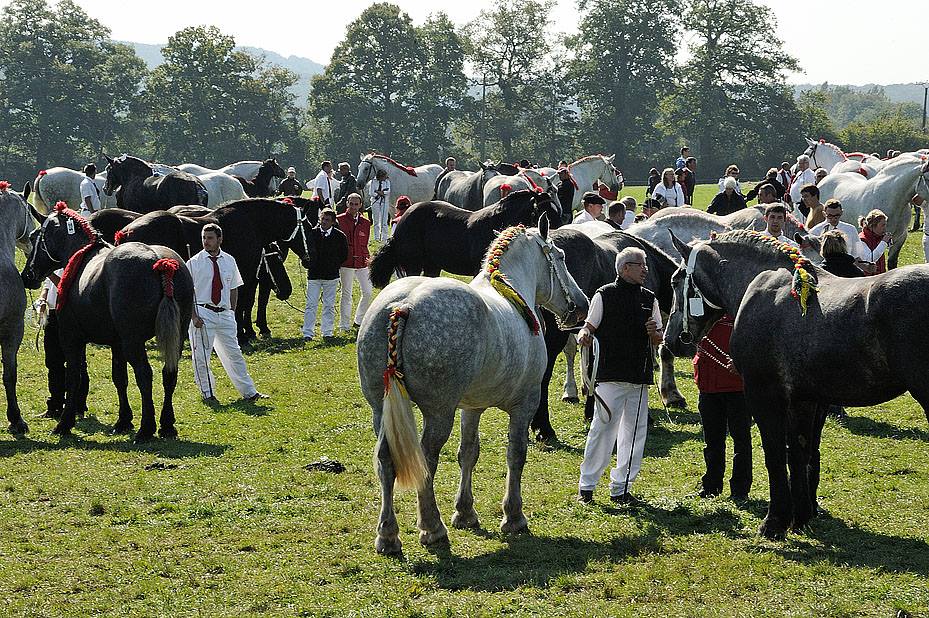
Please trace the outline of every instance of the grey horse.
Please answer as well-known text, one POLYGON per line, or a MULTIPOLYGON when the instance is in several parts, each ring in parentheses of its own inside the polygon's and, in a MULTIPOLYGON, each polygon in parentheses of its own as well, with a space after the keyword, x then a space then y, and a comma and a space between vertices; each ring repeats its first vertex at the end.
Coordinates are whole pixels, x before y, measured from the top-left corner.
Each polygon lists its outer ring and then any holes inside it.
POLYGON ((664 340, 674 351, 682 342, 699 341, 723 312, 736 317, 730 348, 731 358, 744 380, 746 401, 759 427, 769 479, 770 499, 767 515, 759 532, 769 538, 782 538, 788 528, 801 529, 816 513, 816 490, 819 479, 818 451, 824 417, 820 412, 825 405, 865 406, 880 404, 909 391, 929 417, 929 384, 926 367, 929 363, 929 331, 924 326, 929 317, 929 265, 903 267, 878 276, 853 279, 835 277, 811 263, 802 268, 813 287, 804 289, 797 282, 796 256, 784 245, 755 232, 739 230, 692 247, 678 240, 673 241, 687 265, 674 274, 675 300, 664 340), (842 325, 841 336, 836 336, 836 324, 842 325))
POLYGON ((484 207, 484 185, 490 178, 500 175, 492 162, 480 163, 481 170, 476 172, 457 170, 448 172, 437 184, 434 199, 445 201, 465 210, 475 211, 484 207))
POLYGON ((24 210, 29 213, 28 206, 21 196, 8 188, 8 184, 4 182, 0 186, 0 220, 6 224, 0 227, 0 350, 2 354, 3 382, 7 404, 7 415, 10 433, 21 434, 28 431, 28 426, 22 417, 18 403, 16 390, 17 376, 17 354, 24 335, 24 314, 26 307, 26 296, 23 282, 15 265, 15 250, 24 210))
POLYGON ((470 480, 479 454, 478 426, 482 411, 491 406, 508 412, 507 486, 503 501, 503 532, 516 532, 528 527, 522 508, 521 477, 526 458, 529 424, 538 406, 541 380, 546 364, 546 350, 534 305, 542 305, 558 316, 564 328, 578 324, 587 314, 588 301, 565 267, 564 254, 548 240, 548 222, 543 215, 537 228, 512 227, 504 230, 488 250, 481 273, 468 284, 449 278, 405 277, 388 285, 374 300, 360 328, 357 343, 358 363, 362 392, 372 408, 376 435, 375 467, 381 483, 382 505, 375 544, 378 553, 395 554, 402 550, 393 503, 394 484, 416 487, 418 494, 418 524, 421 543, 428 545, 447 540, 447 531, 436 504, 433 483, 440 451, 452 431, 456 408, 461 407, 460 481, 452 523, 457 528, 478 527, 470 480), (417 403, 423 415, 423 434, 419 443, 410 401, 417 403), (385 380, 390 386, 385 398, 385 380))

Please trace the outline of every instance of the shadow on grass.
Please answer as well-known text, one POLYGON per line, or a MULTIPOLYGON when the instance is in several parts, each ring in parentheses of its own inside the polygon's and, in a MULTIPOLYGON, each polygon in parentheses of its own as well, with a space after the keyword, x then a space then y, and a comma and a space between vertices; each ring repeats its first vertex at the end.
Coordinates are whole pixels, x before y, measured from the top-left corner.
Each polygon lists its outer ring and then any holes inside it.
POLYGON ((929 432, 920 428, 902 428, 886 422, 875 420, 866 416, 851 415, 838 422, 850 432, 856 435, 896 439, 914 439, 924 441, 929 441, 929 432))
MULTIPOLYGON (((701 433, 679 426, 672 426, 660 421, 664 416, 664 411, 657 411, 654 417, 659 420, 653 427, 649 428, 644 453, 644 457, 667 457, 676 446, 692 440, 702 440, 701 433)), ((677 418, 676 423, 686 422, 677 418)))
POLYGON ((205 443, 180 439, 168 440, 157 438, 143 444, 133 444, 131 434, 117 441, 101 442, 85 439, 79 435, 74 434, 61 438, 53 437, 56 441, 39 441, 24 437, 8 441, 0 441, 0 457, 39 451, 55 451, 68 449, 122 452, 148 452, 167 458, 219 457, 229 449, 229 445, 205 443))
MULTIPOLYGON (((430 551, 438 558, 437 562, 416 561, 410 565, 413 572, 433 577, 441 588, 451 590, 465 589, 482 592, 495 592, 511 590, 527 585, 545 587, 561 575, 583 572, 589 563, 605 561, 617 563, 646 554, 662 553, 662 538, 695 534, 721 533, 735 537, 741 536, 741 524, 737 515, 727 510, 697 515, 682 505, 671 510, 648 505, 632 510, 615 508, 610 505, 601 507, 606 513, 631 514, 644 522, 643 528, 632 535, 616 536, 604 543, 570 537, 535 536, 530 533, 504 536, 507 546, 491 553, 468 557, 457 556, 449 546, 439 546, 430 551)), ((501 534, 481 529, 469 532, 485 538, 497 537, 501 534)))
POLYGON ((302 337, 279 338, 274 337, 270 338, 259 338, 242 347, 242 351, 244 355, 249 355, 261 352, 274 353, 283 352, 300 349, 304 348, 304 341, 302 337))

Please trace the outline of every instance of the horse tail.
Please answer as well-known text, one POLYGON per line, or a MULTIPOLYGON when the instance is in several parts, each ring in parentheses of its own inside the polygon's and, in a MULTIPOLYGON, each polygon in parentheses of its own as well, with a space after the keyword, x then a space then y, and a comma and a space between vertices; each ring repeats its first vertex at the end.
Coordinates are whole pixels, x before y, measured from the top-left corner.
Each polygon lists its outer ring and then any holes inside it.
POLYGON ((180 358, 181 342, 180 312, 174 296, 174 275, 180 266, 178 260, 167 258, 157 259, 151 269, 160 274, 163 292, 163 296, 159 304, 156 317, 156 337, 158 346, 163 358, 165 368, 172 372, 176 370, 180 358))
POLYGON ((395 247, 393 245, 393 236, 385 244, 380 247, 371 260, 369 267, 369 274, 371 282, 375 287, 382 289, 388 285, 393 274, 398 265, 395 247))
MULTIPOLYGON (((403 376, 397 369, 402 330, 410 310, 397 307, 389 313, 388 334, 388 350, 387 367, 383 375, 385 388, 379 440, 384 439, 387 444, 395 470, 396 480, 399 487, 421 489, 429 474, 420 442, 410 400, 403 381, 403 376)), ((378 464, 376 446, 375 451, 375 468, 378 464)))

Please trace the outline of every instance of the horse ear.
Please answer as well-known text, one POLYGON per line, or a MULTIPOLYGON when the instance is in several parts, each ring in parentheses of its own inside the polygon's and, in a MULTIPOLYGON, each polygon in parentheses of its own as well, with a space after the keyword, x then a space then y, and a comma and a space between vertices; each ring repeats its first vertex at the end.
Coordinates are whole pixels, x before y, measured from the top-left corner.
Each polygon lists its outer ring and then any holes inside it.
POLYGON ((548 218, 547 213, 543 213, 539 218, 538 227, 541 235, 543 239, 547 240, 548 236, 549 228, 549 222, 548 218))
POLYGON ((45 222, 47 217, 38 212, 33 205, 30 204, 29 206, 31 214, 37 222, 42 226, 45 222))
POLYGON ((807 137, 805 137, 805 141, 807 142, 808 146, 812 146, 816 144, 817 143, 813 140, 807 137))
POLYGON ((687 261, 693 249, 685 243, 678 238, 670 228, 668 228, 673 244, 684 260, 687 261))
POLYGON ((103 155, 107 161, 108 163, 112 164, 114 161, 115 160, 105 153, 103 153, 103 155))
POLYGON ((615 153, 607 158, 607 161, 611 164, 614 162, 616 154, 615 153))
POLYGON ((22 190, 23 199, 27 201, 32 189, 31 184, 31 183, 27 181, 24 185, 23 192, 22 190))

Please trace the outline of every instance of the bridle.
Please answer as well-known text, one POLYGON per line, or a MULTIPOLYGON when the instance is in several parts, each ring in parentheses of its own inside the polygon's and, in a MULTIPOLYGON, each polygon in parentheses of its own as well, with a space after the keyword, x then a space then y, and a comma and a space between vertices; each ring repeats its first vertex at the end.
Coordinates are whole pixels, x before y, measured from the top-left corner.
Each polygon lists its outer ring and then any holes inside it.
POLYGON ((561 324, 567 323, 567 318, 577 310, 577 306, 572 299, 566 280, 556 267, 554 254, 557 249, 551 241, 547 239, 543 239, 540 235, 533 234, 532 237, 539 245, 549 265, 550 285, 550 291, 548 299, 543 304, 550 305, 554 298, 556 288, 555 283, 557 281, 566 302, 567 307, 564 313, 556 317, 557 321, 561 324))
POLYGON ((816 162, 815 154, 819 143, 817 142, 812 144, 805 150, 803 154, 809 157, 811 163, 813 168, 819 167, 817 160, 816 162))
POLYGON ((280 287, 270 266, 267 258, 270 256, 276 256, 280 258, 283 258, 281 250, 279 249, 275 251, 267 251, 265 247, 262 247, 261 255, 256 272, 256 280, 259 278, 263 267, 268 274, 271 281, 272 287, 275 292, 279 291, 280 287))
POLYGON ((304 226, 307 216, 299 206, 293 206, 296 216, 296 225, 292 233, 283 241, 286 243, 291 243, 296 237, 298 233, 301 235, 304 251, 304 257, 309 255, 308 243, 304 226))
POLYGON ((55 258, 48 250, 45 238, 47 228, 49 224, 51 217, 47 217, 45 221, 43 222, 36 240, 36 251, 40 248, 54 264, 63 264, 62 260, 55 258))
POLYGON ((28 226, 31 215, 28 204, 22 199, 23 205, 22 203, 24 215, 22 229, 22 233, 16 238, 16 242, 23 243, 27 241, 32 230, 28 226))
POLYGON ((717 310, 723 309, 709 300, 703 293, 696 284, 693 277, 698 249, 694 248, 690 253, 687 260, 683 290, 682 315, 682 325, 679 340, 686 345, 693 342, 693 337, 689 329, 689 322, 691 317, 702 317, 705 313, 705 305, 717 310), (694 296, 689 295, 692 289, 694 296))

